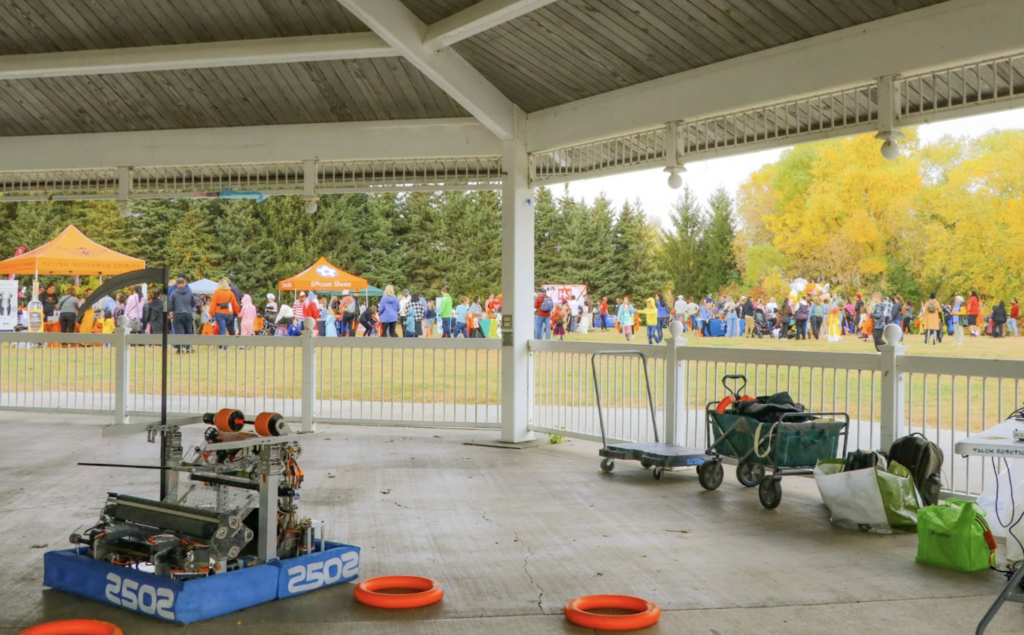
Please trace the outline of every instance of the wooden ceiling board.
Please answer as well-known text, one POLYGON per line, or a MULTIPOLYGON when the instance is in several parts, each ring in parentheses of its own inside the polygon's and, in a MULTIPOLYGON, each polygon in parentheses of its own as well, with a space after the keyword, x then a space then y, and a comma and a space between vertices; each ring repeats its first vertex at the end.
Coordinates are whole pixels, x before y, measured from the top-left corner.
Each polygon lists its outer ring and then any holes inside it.
MULTIPOLYGON (((720 0, 560 0, 458 43, 453 47, 511 100, 531 112, 722 61, 891 16, 948 0, 720 0)), ((406 0, 412 11, 429 23, 467 6, 462 0, 406 0)))
POLYGON ((368 30, 335 0, 4 0, 0 5, 0 55, 130 47, 354 32, 364 32, 368 30))

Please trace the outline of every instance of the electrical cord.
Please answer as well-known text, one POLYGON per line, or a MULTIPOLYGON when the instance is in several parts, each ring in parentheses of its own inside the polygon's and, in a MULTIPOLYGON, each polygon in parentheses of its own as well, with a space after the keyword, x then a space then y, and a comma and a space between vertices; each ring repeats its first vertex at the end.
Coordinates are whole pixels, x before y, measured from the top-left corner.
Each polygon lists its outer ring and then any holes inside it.
MULTIPOLYGON (((995 458, 991 458, 990 461, 996 481, 995 508, 997 521, 1001 527, 1007 530, 1008 535, 1012 537, 1024 554, 1024 545, 1013 531, 1024 519, 1024 511, 1013 521, 1013 515, 1016 511, 1015 495, 1009 465, 1006 458, 1001 459, 1007 477, 1011 502, 1011 512, 1008 524, 1003 522, 1000 512, 999 500, 1000 494, 1000 481, 995 458)), ((993 565, 992 569, 1002 573, 1010 578, 1021 563, 1019 562, 1011 562, 1007 569, 999 569, 993 565)), ((1016 419, 1024 415, 1024 410, 1019 410, 1013 414, 1016 419)))

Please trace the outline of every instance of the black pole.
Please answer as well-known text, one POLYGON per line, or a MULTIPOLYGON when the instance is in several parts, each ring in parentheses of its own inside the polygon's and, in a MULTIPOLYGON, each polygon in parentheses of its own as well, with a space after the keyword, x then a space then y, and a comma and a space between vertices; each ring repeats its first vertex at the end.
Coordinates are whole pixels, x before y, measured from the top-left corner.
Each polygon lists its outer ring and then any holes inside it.
POLYGON ((169 326, 168 311, 169 271, 167 265, 162 268, 165 290, 164 294, 162 322, 163 327, 162 332, 162 360, 161 383, 162 387, 161 396, 161 425, 167 425, 167 392, 168 370, 168 340, 169 326))

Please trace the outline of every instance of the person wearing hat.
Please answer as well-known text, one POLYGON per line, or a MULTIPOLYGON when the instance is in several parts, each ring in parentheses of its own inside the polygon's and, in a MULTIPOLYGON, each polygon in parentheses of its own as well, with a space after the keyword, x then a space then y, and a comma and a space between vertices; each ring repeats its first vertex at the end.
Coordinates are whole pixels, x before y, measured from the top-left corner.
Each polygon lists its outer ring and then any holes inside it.
MULTIPOLYGON (((172 326, 172 333, 179 335, 193 335, 195 327, 195 318, 194 314, 196 305, 194 294, 190 288, 186 285, 184 276, 178 276, 177 283, 168 294, 167 302, 168 318, 172 326)), ((179 354, 183 351, 192 352, 190 347, 175 346, 179 354)))
POLYGON ((554 304, 544 288, 540 287, 536 296, 534 306, 536 312, 535 317, 535 327, 534 331, 535 339, 541 340, 544 339, 551 340, 551 315, 554 308, 554 304))
MULTIPOLYGON (((278 311, 278 306, 276 302, 276 296, 272 293, 267 293, 266 296, 267 303, 265 306, 265 315, 269 316, 269 314, 276 314, 278 311)), ((272 322, 274 318, 270 318, 272 322)))

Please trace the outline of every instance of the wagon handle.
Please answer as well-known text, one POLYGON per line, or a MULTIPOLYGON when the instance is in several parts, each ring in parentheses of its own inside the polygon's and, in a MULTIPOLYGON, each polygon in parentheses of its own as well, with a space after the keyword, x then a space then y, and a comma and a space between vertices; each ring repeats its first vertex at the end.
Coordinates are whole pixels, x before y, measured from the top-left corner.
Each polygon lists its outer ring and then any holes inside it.
POLYGON ((723 376, 722 380, 722 384, 726 391, 732 395, 734 399, 738 399, 741 393, 745 392, 745 388, 747 384, 747 379, 745 375, 733 374, 723 376), (741 382, 738 388, 730 387, 729 382, 741 382))

